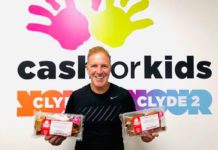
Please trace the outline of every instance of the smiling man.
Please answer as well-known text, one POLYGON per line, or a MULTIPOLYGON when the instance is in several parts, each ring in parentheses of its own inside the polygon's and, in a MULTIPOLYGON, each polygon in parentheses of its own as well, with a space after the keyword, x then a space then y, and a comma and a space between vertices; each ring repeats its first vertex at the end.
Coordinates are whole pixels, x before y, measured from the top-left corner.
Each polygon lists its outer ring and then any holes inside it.
MULTIPOLYGON (((133 99, 127 90, 112 83, 108 81, 110 75, 111 69, 111 62, 109 53, 102 47, 97 46, 89 50, 88 57, 88 61, 86 65, 87 70, 91 80, 91 83, 75 91, 71 96, 68 102, 65 113, 83 114, 85 117, 84 124, 83 137, 82 141, 77 141, 76 143, 75 150, 124 150, 124 146, 123 142, 121 122, 119 118, 119 115, 126 112, 130 112, 135 110, 135 107, 133 99)), ((60 145, 65 138, 60 136, 46 136, 45 140, 47 140, 53 145, 60 145)), ((157 134, 152 134, 142 137, 143 142, 149 142, 159 135, 157 134)))
POLYGON ((105 50, 101 47, 95 47, 91 49, 88 54, 88 62, 86 66, 88 73, 91 79, 91 90, 98 94, 102 94, 106 92, 109 88, 110 87, 110 83, 108 81, 111 69, 111 64, 110 57, 107 51, 105 50))

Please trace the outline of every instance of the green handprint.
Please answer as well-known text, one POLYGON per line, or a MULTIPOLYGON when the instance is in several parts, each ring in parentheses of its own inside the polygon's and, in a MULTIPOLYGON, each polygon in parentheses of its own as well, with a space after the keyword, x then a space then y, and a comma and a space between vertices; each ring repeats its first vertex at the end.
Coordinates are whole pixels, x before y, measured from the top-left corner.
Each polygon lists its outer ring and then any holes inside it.
MULTIPOLYGON (((112 47, 116 47, 120 46, 124 43, 126 38, 135 30, 144 28, 149 26, 153 24, 152 20, 147 18, 145 19, 135 21, 131 21, 131 17, 135 14, 146 9, 149 5, 149 1, 147 0, 142 0, 133 5, 128 11, 126 14, 121 8, 119 8, 114 6, 114 0, 106 0, 106 8, 104 11, 92 15, 90 20, 91 24, 90 25, 90 29, 93 35, 94 36, 99 40, 104 43, 112 47)), ((126 7, 128 0, 121 0, 120 3, 122 7, 126 7)))

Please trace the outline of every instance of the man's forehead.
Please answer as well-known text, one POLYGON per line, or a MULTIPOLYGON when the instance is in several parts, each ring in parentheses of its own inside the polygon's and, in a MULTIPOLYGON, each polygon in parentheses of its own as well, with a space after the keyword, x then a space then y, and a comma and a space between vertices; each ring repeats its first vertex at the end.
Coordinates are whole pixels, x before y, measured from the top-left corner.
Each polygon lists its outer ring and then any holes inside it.
POLYGON ((102 64, 109 65, 110 63, 110 61, 96 61, 88 60, 88 62, 86 63, 91 64, 102 64))
POLYGON ((109 58, 107 54, 103 52, 97 52, 99 53, 95 53, 89 56, 89 58, 92 57, 105 57, 109 58))
POLYGON ((94 54, 88 57, 88 61, 99 61, 106 62, 110 62, 110 58, 105 54, 103 53, 99 54, 101 53, 98 53, 94 54), (102 56, 102 54, 103 54, 103 55, 102 56))

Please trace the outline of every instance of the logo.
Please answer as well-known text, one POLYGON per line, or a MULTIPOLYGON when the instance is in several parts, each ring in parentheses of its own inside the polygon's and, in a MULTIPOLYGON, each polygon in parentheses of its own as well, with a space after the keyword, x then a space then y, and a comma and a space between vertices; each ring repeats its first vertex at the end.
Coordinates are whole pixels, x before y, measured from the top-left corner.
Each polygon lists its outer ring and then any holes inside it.
POLYGON ((137 30, 145 28, 152 25, 153 23, 152 19, 144 18, 140 20, 132 21, 131 17, 136 14, 143 11, 148 8, 149 2, 148 0, 141 0, 133 4, 126 13, 124 10, 128 3, 128 0, 120 0, 120 7, 115 6, 114 0, 106 0, 106 6, 103 11, 99 11, 99 8, 103 0, 92 0, 92 7, 89 12, 89 14, 85 15, 77 9, 74 0, 65 0, 66 7, 62 9, 60 4, 55 0, 45 0, 46 3, 51 6, 53 10, 49 10, 41 6, 37 5, 29 5, 29 12, 34 15, 45 17, 49 19, 51 23, 48 25, 36 23, 29 23, 26 28, 30 31, 40 32, 49 35, 58 42, 62 48, 69 50, 75 50, 92 36, 103 43, 107 45, 115 48, 123 45, 127 37, 133 32, 137 30), (55 16, 52 11, 58 12, 55 16))
POLYGON ((44 92, 40 91, 18 91, 17 94, 17 98, 20 105, 21 106, 17 108, 17 116, 32 116, 34 115, 34 111, 38 111, 56 113, 60 113, 64 112, 67 102, 72 92, 73 91, 66 91, 66 90, 62 92, 55 90, 49 90, 44 92))
MULTIPOLYGON (((175 61, 172 56, 168 55, 161 60, 154 60, 152 56, 145 55, 143 59, 126 62, 120 61, 112 62, 111 73, 113 77, 117 79, 130 78, 130 80, 137 80, 138 73, 142 74, 141 72, 137 72, 138 69, 143 70, 143 79, 182 79, 180 80, 189 79, 208 79, 212 77, 211 61, 202 60, 200 61, 193 56, 187 56, 185 60, 179 60, 175 61), (116 72, 118 66, 124 68, 123 72, 116 72), (137 64, 137 69, 135 69, 136 65, 131 64, 137 64)), ((185 114, 196 115, 201 114, 208 115, 212 114, 211 108, 212 104, 212 96, 209 91, 202 89, 170 89, 166 90, 160 89, 155 89, 148 91, 144 89, 131 89, 129 91, 134 100, 136 110, 148 109, 149 108, 164 107, 165 111, 169 112, 175 115, 181 115, 185 114)), ((59 79, 67 80, 76 78, 81 79, 87 79, 85 67, 85 56, 79 55, 77 61, 64 61, 57 63, 49 60, 37 61, 36 62, 27 60, 20 63, 17 69, 19 77, 24 80, 38 80, 45 81, 59 79)), ((69 90, 60 91, 54 90, 40 91, 42 90, 26 91, 17 91, 17 98, 19 105, 17 108, 17 117, 33 116, 35 111, 59 113, 63 113, 68 100, 72 92, 69 90)), ((121 95, 113 95, 108 98, 112 103, 121 95)))
POLYGON ((119 96, 114 96, 109 98, 112 100, 115 99, 119 96))
POLYGON ((129 91, 133 98, 135 103, 136 110, 142 110, 152 108, 164 107, 164 111, 168 111, 173 114, 176 115, 190 114, 191 115, 203 114, 208 115, 212 114, 210 108, 212 104, 212 96, 209 91, 201 89, 195 89, 191 90, 185 89, 176 90, 170 89, 165 91, 158 89, 156 89, 149 91, 141 89, 137 89, 135 90, 129 90, 129 91))

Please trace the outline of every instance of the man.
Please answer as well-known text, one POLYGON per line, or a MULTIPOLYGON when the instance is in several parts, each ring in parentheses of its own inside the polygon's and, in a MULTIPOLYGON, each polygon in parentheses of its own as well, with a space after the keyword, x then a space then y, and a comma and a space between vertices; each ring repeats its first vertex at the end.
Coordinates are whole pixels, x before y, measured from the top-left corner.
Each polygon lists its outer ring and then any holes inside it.
MULTIPOLYGON (((70 113, 81 114, 85 115, 83 135, 83 140, 76 142, 75 150, 123 150, 124 148, 122 135, 122 131, 121 122, 119 118, 119 114, 130 112, 135 110, 134 102, 133 99, 127 90, 109 82, 108 81, 111 69, 111 62, 109 53, 105 49, 101 47, 95 47, 90 49, 88 55, 88 61, 86 67, 88 73, 91 80, 91 83, 74 92, 71 96, 68 102, 65 113, 70 113)), ((53 145, 60 145, 65 138, 61 136, 46 136, 45 139, 49 141, 53 145)), ((149 142, 159 135, 156 132, 155 134, 151 134, 141 137, 144 142, 149 142)))

